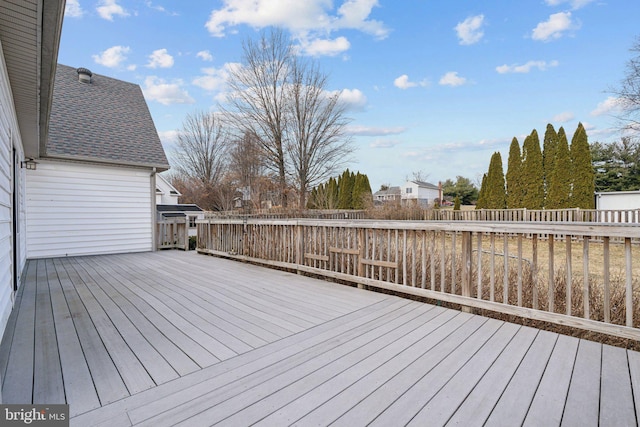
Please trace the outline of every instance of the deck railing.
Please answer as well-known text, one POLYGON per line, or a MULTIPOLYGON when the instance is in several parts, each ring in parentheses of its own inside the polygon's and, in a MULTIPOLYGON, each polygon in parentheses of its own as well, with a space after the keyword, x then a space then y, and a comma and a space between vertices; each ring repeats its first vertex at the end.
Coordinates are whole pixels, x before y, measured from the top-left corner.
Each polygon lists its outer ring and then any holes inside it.
POLYGON ((566 325, 632 339, 640 339, 640 260, 639 256, 640 227, 628 224, 471 222, 378 221, 364 220, 209 220, 197 220, 198 234, 197 248, 199 252, 254 262, 347 281, 361 285, 382 288, 462 305, 467 310, 476 308, 566 325))
POLYGON ((505 221, 528 222, 579 222, 602 223, 629 223, 640 224, 640 209, 611 210, 581 209, 577 208, 572 209, 534 210, 524 209, 495 209, 461 210, 457 211, 449 210, 433 210, 425 211, 423 219, 439 221, 505 221))
POLYGON ((182 217, 156 221, 156 249, 176 249, 189 250, 189 238, 188 234, 187 221, 186 217, 182 217))
MULTIPOLYGON (((400 220, 455 221, 496 221, 519 222, 570 222, 611 223, 627 223, 640 224, 640 209, 607 210, 585 209, 555 209, 533 210, 524 208, 520 209, 486 209, 470 210, 430 209, 412 206, 399 208, 393 211, 393 218, 400 220)), ((277 209, 265 210, 256 210, 249 212, 237 211, 207 212, 204 218, 219 219, 241 219, 245 218, 260 219, 290 219, 297 218, 320 219, 380 219, 385 212, 384 208, 365 210, 281 210, 277 209)))

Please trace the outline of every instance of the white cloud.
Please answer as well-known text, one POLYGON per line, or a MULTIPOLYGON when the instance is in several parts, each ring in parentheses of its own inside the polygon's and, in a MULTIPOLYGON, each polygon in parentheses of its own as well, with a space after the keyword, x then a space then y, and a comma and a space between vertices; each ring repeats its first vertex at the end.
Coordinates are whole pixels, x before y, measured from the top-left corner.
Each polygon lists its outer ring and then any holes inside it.
POLYGON ((304 39, 300 39, 300 48, 303 53, 312 56, 335 56, 346 51, 350 48, 350 42, 344 37, 341 36, 335 39, 317 39, 310 41, 304 39))
POLYGON ((150 68, 171 68, 174 64, 174 60, 172 56, 167 53, 167 49, 160 49, 153 51, 149 57, 149 62, 146 66, 150 68))
POLYGON ((126 60, 126 56, 130 51, 130 47, 120 46, 113 46, 100 53, 99 55, 94 55, 92 56, 95 62, 106 67, 110 68, 114 68, 118 67, 126 60))
POLYGON ((196 55, 196 57, 200 58, 203 60, 208 62, 213 61, 213 57, 211 53, 207 50, 202 50, 204 51, 199 51, 196 55))
POLYGON ((561 12, 550 15, 548 21, 540 22, 532 32, 532 38, 535 40, 545 41, 545 42, 562 37, 565 31, 576 29, 578 26, 571 21, 571 12, 566 12, 561 12))
POLYGON ((111 21, 113 21, 113 16, 116 15, 123 17, 129 16, 129 14, 121 5, 117 4, 117 0, 101 0, 100 2, 101 6, 97 7, 97 11, 100 16, 104 19, 111 21))
POLYGON ((241 65, 237 63, 227 63, 221 68, 216 68, 212 67, 208 68, 203 68, 201 71, 205 74, 192 80, 192 85, 193 84, 205 90, 210 92, 223 90, 225 86, 228 73, 231 68, 241 65))
POLYGON ((65 6, 64 16, 66 17, 70 17, 77 18, 82 17, 82 16, 84 12, 79 3, 79 0, 67 0, 65 6))
MULTIPOLYGON (((367 102, 367 97, 358 89, 343 89, 340 93, 340 101, 345 104, 348 109, 355 110, 362 110, 365 106, 367 102)), ((339 91, 329 92, 329 95, 334 95, 339 91)))
POLYGON ((458 72, 448 72, 443 75, 439 81, 439 85, 446 85, 454 87, 458 86, 463 85, 467 82, 466 78, 458 76, 458 72))
POLYGON ((591 116, 598 116, 620 112, 623 108, 623 103, 621 99, 616 97, 609 97, 604 101, 599 103, 595 109, 590 112, 591 116))
POLYGON ((176 80, 171 83, 166 82, 165 80, 155 76, 150 76, 145 79, 144 83, 143 92, 147 100, 154 100, 164 105, 183 104, 193 104, 195 101, 186 91, 182 89, 183 83, 181 80, 176 80))
POLYGON ((560 63, 556 60, 548 61, 533 61, 533 60, 521 65, 516 64, 508 65, 506 64, 496 67, 496 71, 501 74, 510 73, 529 73, 531 69, 536 68, 541 71, 544 71, 552 67, 557 67, 560 63))
POLYGON ((571 121, 575 118, 575 115, 571 112, 561 112, 563 113, 556 114, 552 119, 553 122, 561 123, 565 123, 571 121))
POLYGON ((378 127, 356 126, 349 126, 347 129, 347 133, 351 135, 358 136, 383 136, 400 134, 406 131, 408 129, 404 127, 396 127, 382 128, 378 127))
POLYGON ((127 71, 128 70, 131 71, 135 71, 137 69, 137 65, 133 64, 126 66, 127 71))
POLYGON ((177 141, 179 131, 175 130, 169 130, 167 131, 160 131, 159 130, 158 135, 162 143, 165 147, 173 146, 177 141))
POLYGON ((409 81, 408 75, 404 74, 394 80, 394 86, 395 86, 401 89, 407 89, 411 87, 417 86, 417 83, 409 81))
POLYGON ((392 148, 402 143, 400 142, 402 141, 395 139, 377 139, 369 145, 372 148, 392 148))
POLYGON ((545 0, 545 3, 550 6, 558 6, 565 3, 569 3, 571 5, 572 9, 576 10, 581 8, 593 2, 595 0, 545 0))
POLYGON ((482 26, 484 22, 484 15, 480 14, 481 15, 472 16, 457 24, 454 28, 457 34, 457 37, 460 39, 459 44, 464 45, 469 45, 474 44, 480 41, 485 33, 482 30, 482 26))
POLYGON ((419 82, 414 82, 410 81, 408 75, 405 74, 400 76, 394 80, 394 86, 404 90, 412 87, 421 86, 425 87, 428 86, 429 82, 425 79, 419 82))
POLYGON ((159 5, 153 5, 153 4, 150 0, 146 0, 148 1, 145 1, 145 5, 149 8, 162 12, 166 12, 166 10, 163 6, 159 5))
POLYGON ((216 37, 223 37, 231 26, 247 25, 256 28, 263 28, 271 26, 284 28, 290 31, 295 39, 302 41, 303 49, 305 44, 309 46, 309 53, 335 55, 349 48, 348 40, 342 36, 332 40, 326 36, 332 32, 345 29, 356 30, 369 34, 379 39, 386 38, 390 30, 381 22, 370 18, 371 10, 378 5, 378 0, 345 0, 336 11, 331 0, 283 0, 276 2, 272 0, 223 0, 223 6, 212 11, 205 25, 210 34, 216 37))

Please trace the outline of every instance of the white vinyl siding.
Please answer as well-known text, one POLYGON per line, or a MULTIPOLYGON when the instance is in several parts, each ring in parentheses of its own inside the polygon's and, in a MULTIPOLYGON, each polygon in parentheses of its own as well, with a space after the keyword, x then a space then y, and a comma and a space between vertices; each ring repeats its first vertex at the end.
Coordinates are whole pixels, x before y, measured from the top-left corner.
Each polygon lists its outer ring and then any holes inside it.
POLYGON ((41 159, 35 171, 27 171, 27 228, 28 258, 34 258, 151 251, 153 247, 152 225, 153 221, 152 202, 151 171, 147 170, 49 161, 41 159))
MULTIPOLYGON (((0 334, 4 329, 13 305, 12 299, 14 278, 13 253, 14 238, 18 238, 18 248, 25 248, 24 233, 13 237, 13 192, 14 184, 13 180, 14 144, 20 158, 22 158, 22 146, 20 142, 17 120, 1 44, 0 45, 0 334)), ((24 250, 18 255, 18 275, 20 274, 25 262, 24 250)), ((19 230, 24 230, 24 222, 18 225, 19 230)), ((24 206, 19 206, 19 211, 24 212, 24 206)), ((17 173, 24 177, 20 169, 17 173)), ((24 191, 24 186, 20 186, 20 190, 24 191)), ((21 203, 25 197, 19 197, 21 203)))

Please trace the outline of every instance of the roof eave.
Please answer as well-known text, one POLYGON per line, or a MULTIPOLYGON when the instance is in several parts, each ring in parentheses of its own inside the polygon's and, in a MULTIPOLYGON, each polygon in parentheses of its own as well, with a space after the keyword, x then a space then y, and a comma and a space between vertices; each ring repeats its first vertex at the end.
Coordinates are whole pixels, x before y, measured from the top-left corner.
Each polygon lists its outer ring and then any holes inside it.
POLYGON ((101 164, 113 166, 135 167, 153 169, 158 173, 163 172, 170 169, 170 165, 166 164, 132 162, 118 160, 104 159, 86 156, 58 155, 52 154, 48 154, 42 157, 43 159, 67 161, 81 162, 86 163, 101 164))
POLYGON ((40 86, 39 97, 39 139, 36 153, 28 154, 25 146, 25 152, 28 157, 38 157, 46 154, 46 144, 48 136, 48 130, 49 120, 53 96, 53 91, 64 13, 66 0, 48 1, 42 0, 39 6, 42 8, 42 25, 40 29, 41 33, 40 68, 39 82, 40 86))

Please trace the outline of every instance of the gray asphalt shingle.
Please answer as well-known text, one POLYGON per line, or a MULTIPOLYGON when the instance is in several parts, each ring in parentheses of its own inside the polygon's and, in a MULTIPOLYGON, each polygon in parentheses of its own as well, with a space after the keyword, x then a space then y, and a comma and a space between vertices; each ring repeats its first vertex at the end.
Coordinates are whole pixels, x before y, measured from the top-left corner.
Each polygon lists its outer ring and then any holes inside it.
POLYGON ((76 68, 58 64, 56 73, 48 139, 46 150, 46 156, 100 161, 104 162, 157 167, 162 170, 167 169, 169 165, 152 118, 139 85, 115 79, 97 74, 93 74, 91 83, 83 83, 79 81, 76 68))

